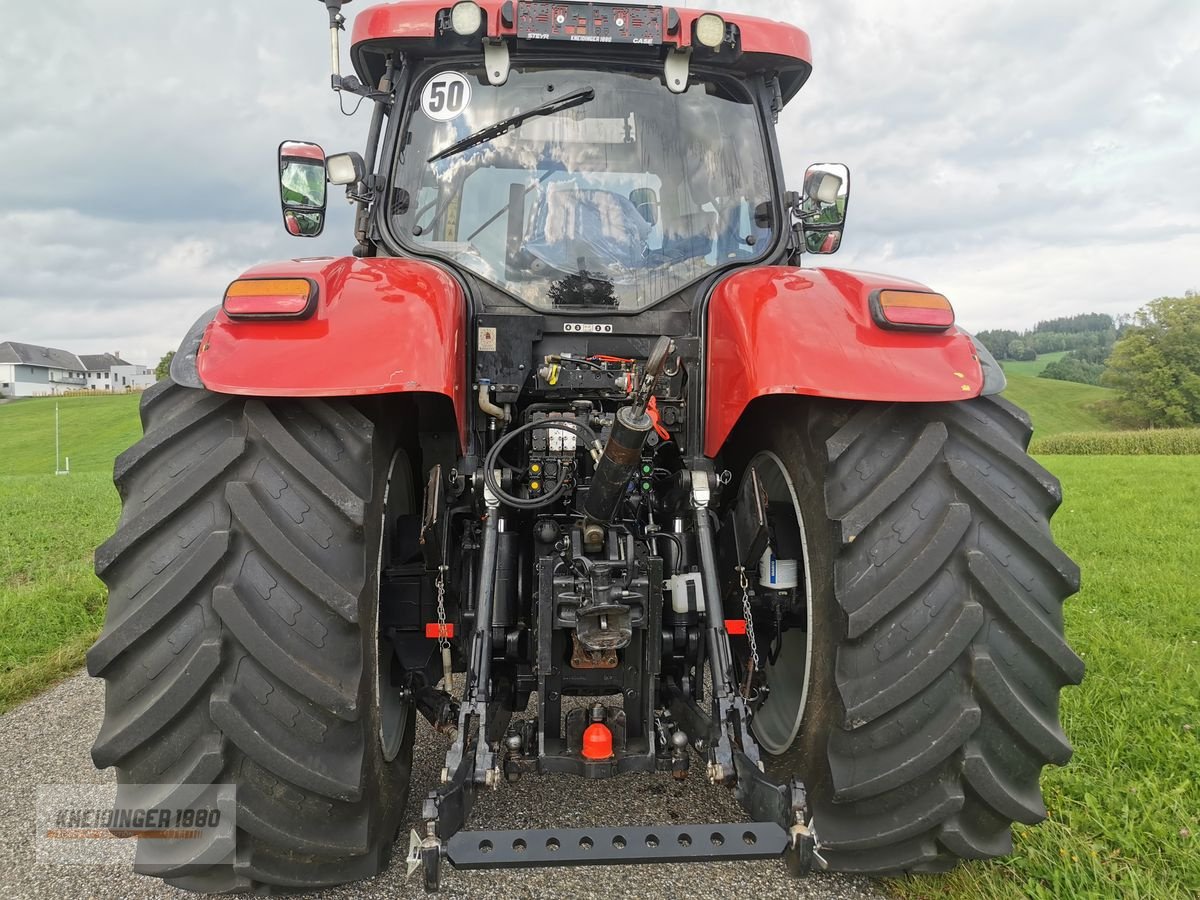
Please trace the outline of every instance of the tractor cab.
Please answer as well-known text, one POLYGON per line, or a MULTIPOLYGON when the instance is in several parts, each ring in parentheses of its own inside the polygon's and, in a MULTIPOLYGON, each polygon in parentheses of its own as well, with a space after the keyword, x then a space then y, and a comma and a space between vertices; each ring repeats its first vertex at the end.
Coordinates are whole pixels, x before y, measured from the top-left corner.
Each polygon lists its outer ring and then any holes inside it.
MULTIPOLYGON (((331 179, 346 182, 351 198, 361 204, 359 253, 437 258, 533 309, 549 312, 636 313, 682 293, 710 276, 741 266, 782 261, 802 248, 791 214, 801 214, 800 198, 784 189, 773 126, 783 105, 799 90, 811 71, 808 37, 792 25, 654 6, 535 2, 413 2, 372 7, 356 17, 351 50, 358 76, 333 75, 333 88, 380 101, 365 160, 352 153, 332 158, 331 179)), ((839 242, 825 239, 843 221, 848 177, 842 174, 829 201, 806 197, 810 233, 804 248, 817 254, 839 242)), ((334 46, 341 26, 340 3, 329 2, 334 46)))

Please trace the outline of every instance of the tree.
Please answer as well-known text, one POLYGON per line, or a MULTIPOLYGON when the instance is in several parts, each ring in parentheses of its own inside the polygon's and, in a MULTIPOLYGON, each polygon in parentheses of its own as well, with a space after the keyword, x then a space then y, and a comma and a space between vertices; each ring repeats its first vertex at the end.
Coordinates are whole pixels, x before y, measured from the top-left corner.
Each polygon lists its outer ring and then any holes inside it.
POLYGON ((161 381, 166 379, 169 375, 171 363, 175 355, 175 351, 170 351, 163 356, 156 368, 155 373, 157 379, 161 381))
POLYGON ((1010 342, 1007 347, 1006 356, 1009 359, 1019 361, 1034 361, 1038 358, 1036 350, 1022 339, 1017 339, 1010 342))
POLYGON ((1113 350, 1104 382, 1120 391, 1122 413, 1155 427, 1180 427, 1200 425, 1200 296, 1190 291, 1182 298, 1163 297, 1149 303, 1135 314, 1133 323, 1126 328, 1113 350))
POLYGON ((1010 359, 1008 348, 1010 343, 1019 339, 1018 332, 1007 330, 989 330, 976 333, 975 338, 986 347, 997 360, 1010 359))
POLYGON ((1105 370, 1105 365, 1098 363, 1092 363, 1073 354, 1069 354, 1061 359, 1050 363, 1039 373, 1039 377, 1056 380, 1095 385, 1099 385, 1105 370))
POLYGON ((1078 314, 1078 315, 1037 322, 1034 332, 1078 333, 1111 331, 1115 327, 1113 318, 1107 314, 1078 314))

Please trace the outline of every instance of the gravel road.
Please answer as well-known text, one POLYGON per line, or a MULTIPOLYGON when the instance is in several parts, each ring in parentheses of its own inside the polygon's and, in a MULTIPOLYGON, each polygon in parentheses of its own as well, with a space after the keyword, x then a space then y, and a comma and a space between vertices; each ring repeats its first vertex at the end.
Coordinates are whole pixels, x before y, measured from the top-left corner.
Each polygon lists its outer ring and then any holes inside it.
MULTIPOLYGON (((0 718, 0 820, 8 824, 0 835, 0 898, 185 898, 195 896, 164 887, 160 882, 114 866, 92 867, 37 864, 33 848, 33 812, 38 784, 105 784, 114 776, 93 769, 88 752, 101 720, 103 684, 79 674, 0 718)), ((800 882, 787 877, 780 862, 735 862, 660 866, 455 872, 447 866, 443 871, 443 897, 470 897, 669 898, 692 897, 809 898, 816 900, 879 900, 885 896, 870 881, 819 874, 800 882)), ((636 777, 607 783, 535 777, 481 797, 471 823, 476 828, 575 827, 598 824, 647 825, 665 822, 735 821, 743 817, 729 793, 693 779, 681 785, 656 777, 636 777)), ((307 897, 327 899, 424 897, 418 874, 407 880, 402 859, 380 878, 307 897)), ((447 742, 420 722, 409 811, 412 820, 441 767, 447 742)))

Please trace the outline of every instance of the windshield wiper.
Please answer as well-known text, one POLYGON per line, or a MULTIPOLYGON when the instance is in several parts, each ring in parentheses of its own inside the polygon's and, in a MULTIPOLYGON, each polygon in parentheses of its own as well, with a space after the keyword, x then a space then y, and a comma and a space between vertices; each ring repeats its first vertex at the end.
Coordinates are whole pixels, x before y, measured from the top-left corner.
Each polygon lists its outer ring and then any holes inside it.
POLYGON ((584 104, 594 99, 595 93, 594 88, 586 88, 581 90, 565 95, 499 121, 469 135, 446 148, 428 159, 428 163, 436 162, 461 153, 475 146, 502 136, 533 118, 546 116, 584 104))

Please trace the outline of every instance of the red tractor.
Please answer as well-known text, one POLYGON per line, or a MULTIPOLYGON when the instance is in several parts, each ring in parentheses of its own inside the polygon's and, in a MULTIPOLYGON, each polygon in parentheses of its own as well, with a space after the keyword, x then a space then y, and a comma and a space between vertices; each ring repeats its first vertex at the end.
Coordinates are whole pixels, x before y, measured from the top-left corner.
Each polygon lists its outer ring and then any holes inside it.
POLYGON ((814 165, 797 193, 787 191, 774 122, 811 73, 809 37, 792 25, 673 7, 531 0, 408 0, 366 8, 353 23, 353 77, 336 71, 343 0, 324 0, 332 28, 335 90, 375 104, 363 155, 286 142, 279 157, 285 225, 296 236, 322 232, 328 183, 344 185, 357 211, 352 255, 266 264, 242 274, 185 337, 170 376, 143 397, 144 438, 115 464, 123 511, 117 532, 95 555, 110 596, 106 629, 88 656, 89 672, 106 680, 106 716, 92 756, 126 785, 235 786, 236 830, 217 859, 199 854, 162 864, 165 840, 141 841, 138 867, 202 892, 317 887, 369 877, 385 869, 398 834, 434 891, 443 860, 461 868, 782 857, 792 871, 927 872, 1011 852, 1010 823, 1042 820, 1039 771, 1072 755, 1057 716, 1060 687, 1080 682, 1084 666, 1063 639, 1062 601, 1078 589, 1078 571, 1050 536, 1059 483, 1027 455, 1030 419, 999 396, 1005 377, 985 348, 957 326, 946 297, 900 278, 802 266, 802 257, 837 251, 850 187, 844 166, 814 165), (474 798, 523 777, 616 778, 631 773, 703 779, 732 790, 747 812, 742 823, 507 832, 470 830, 474 798), (417 715, 454 738, 418 823, 404 821, 417 715))

